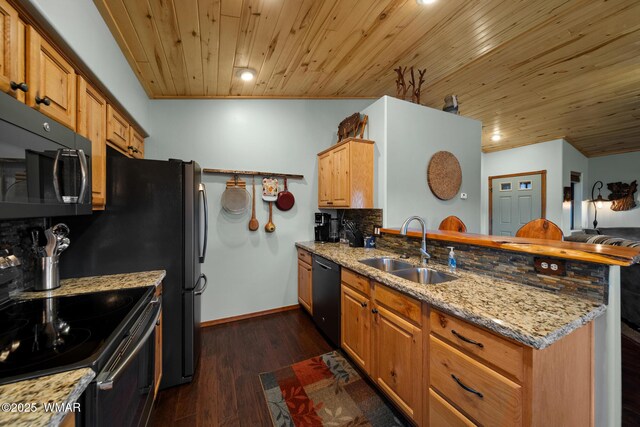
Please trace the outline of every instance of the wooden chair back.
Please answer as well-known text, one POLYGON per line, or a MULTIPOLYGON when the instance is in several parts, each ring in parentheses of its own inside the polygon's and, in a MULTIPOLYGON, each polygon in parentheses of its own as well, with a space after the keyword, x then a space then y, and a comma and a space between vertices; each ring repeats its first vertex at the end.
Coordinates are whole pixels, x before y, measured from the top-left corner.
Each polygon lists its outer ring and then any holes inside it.
POLYGON ((563 240, 563 234, 561 229, 554 223, 545 219, 542 218, 533 220, 522 226, 516 233, 516 237, 534 238, 552 240, 563 240))
POLYGON ((441 221, 438 229, 442 231, 466 232, 467 230, 466 226, 461 219, 456 216, 449 216, 441 221))

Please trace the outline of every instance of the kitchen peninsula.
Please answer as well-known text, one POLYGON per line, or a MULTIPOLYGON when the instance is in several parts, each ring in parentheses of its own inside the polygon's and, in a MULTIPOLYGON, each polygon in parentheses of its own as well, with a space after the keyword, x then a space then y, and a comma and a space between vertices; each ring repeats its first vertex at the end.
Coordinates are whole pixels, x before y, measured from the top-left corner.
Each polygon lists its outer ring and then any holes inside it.
MULTIPOLYGON (((638 249, 620 248, 429 230, 426 235, 432 259, 428 268, 446 274, 447 246, 454 245, 458 256, 458 268, 451 280, 436 284, 421 284, 360 262, 378 258, 419 266, 418 232, 408 232, 409 238, 398 236, 398 229, 383 229, 376 249, 353 248, 339 244, 312 242, 297 242, 299 260, 318 256, 341 266, 342 332, 341 347, 352 359, 405 414, 419 425, 436 425, 443 420, 509 425, 586 425, 593 423, 597 404, 606 407, 607 396, 601 393, 611 385, 598 382, 594 364, 611 355, 605 348, 596 349, 596 343, 613 338, 598 331, 597 322, 604 322, 607 311, 616 311, 616 269, 640 261, 638 249), (566 275, 545 277, 534 270, 534 258, 541 258, 566 268, 566 275), (386 344, 395 332, 397 349, 391 351, 386 344), (412 388, 416 375, 421 376, 423 387, 412 388), (508 257, 511 265, 499 265, 500 257, 508 257), (586 277, 599 277, 589 283, 586 277), (517 270, 516 278, 509 270, 517 270)), ((615 375, 616 366, 608 366, 610 377, 615 375)))

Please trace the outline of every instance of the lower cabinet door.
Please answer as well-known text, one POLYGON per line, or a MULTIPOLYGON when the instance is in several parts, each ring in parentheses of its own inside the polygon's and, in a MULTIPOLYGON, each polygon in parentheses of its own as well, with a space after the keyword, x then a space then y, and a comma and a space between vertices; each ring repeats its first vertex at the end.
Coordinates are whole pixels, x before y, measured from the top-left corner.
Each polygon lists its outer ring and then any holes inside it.
POLYGON ((312 267, 302 261, 298 260, 298 298, 301 305, 311 314, 313 314, 312 307, 312 267))
POLYGON ((474 427, 475 425, 455 408, 430 388, 429 393, 429 421, 428 425, 431 427, 474 427))
POLYGON ((370 317, 369 298, 363 295, 343 284, 341 287, 341 334, 342 338, 341 347, 364 371, 370 374, 370 349, 370 338, 371 334, 370 325, 370 317))
POLYGON ((421 409, 423 383, 422 378, 422 331, 406 320, 381 306, 375 306, 373 311, 374 315, 374 347, 373 352, 376 356, 375 374, 374 379, 381 389, 406 415, 414 420, 416 424, 421 425, 421 409))

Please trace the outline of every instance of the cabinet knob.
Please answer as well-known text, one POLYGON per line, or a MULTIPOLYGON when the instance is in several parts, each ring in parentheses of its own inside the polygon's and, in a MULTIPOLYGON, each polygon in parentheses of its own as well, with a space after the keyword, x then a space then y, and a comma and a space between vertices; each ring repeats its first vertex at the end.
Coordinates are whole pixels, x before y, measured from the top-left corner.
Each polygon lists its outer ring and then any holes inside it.
POLYGON ((51 104, 51 100, 46 96, 45 95, 42 99, 38 96, 36 96, 35 99, 36 104, 43 104, 46 106, 50 106, 51 104))
POLYGON ((17 83, 13 81, 11 81, 10 84, 11 89, 15 91, 16 90, 20 90, 24 92, 28 92, 28 85, 24 82, 17 83))
POLYGON ((361 302, 361 307, 367 307, 367 305, 368 305, 366 301, 362 301, 364 302, 361 302))
POLYGON ((370 311, 374 314, 377 314, 378 312, 379 311, 375 308, 374 308, 370 311))

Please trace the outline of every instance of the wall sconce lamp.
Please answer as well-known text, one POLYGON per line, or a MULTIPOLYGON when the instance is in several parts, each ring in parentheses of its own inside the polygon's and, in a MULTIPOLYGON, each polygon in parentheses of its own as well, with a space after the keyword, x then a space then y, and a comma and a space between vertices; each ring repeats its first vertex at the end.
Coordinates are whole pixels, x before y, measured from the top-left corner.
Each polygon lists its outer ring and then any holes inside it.
POLYGON ((571 186, 567 186, 569 187, 564 187, 563 192, 563 202, 571 202, 573 199, 573 191, 571 186))
POLYGON ((602 209, 604 200, 602 197, 601 190, 603 187, 603 181, 596 181, 592 188, 591 200, 594 206, 594 217, 593 226, 595 230, 598 224, 597 219, 597 215, 598 209, 602 209), (596 187, 598 188, 598 194, 597 198, 594 196, 596 187))

